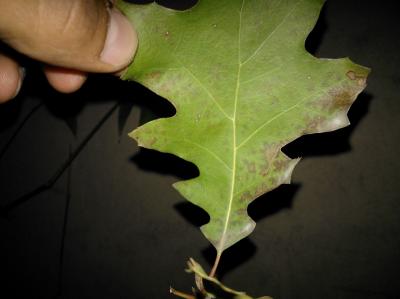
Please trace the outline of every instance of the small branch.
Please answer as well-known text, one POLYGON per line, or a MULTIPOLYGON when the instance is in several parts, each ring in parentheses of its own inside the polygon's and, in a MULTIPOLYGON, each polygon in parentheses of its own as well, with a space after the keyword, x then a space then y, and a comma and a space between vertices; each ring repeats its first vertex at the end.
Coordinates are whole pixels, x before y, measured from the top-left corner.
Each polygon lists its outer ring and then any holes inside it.
MULTIPOLYGON (((72 167, 68 167, 67 178, 67 190, 65 206, 63 224, 62 229, 62 233, 60 245, 59 261, 58 278, 58 282, 57 297, 61 297, 62 293, 63 281, 64 259, 65 242, 68 223, 70 203, 72 195, 71 192, 71 181, 72 167)), ((69 154, 71 157, 71 146, 69 150, 69 154)))
POLYGON ((13 142, 23 128, 30 119, 39 109, 43 104, 42 102, 32 108, 30 112, 29 112, 18 126, 10 138, 3 147, 0 152, 0 160, 1 160, 13 142))
POLYGON ((6 214, 12 210, 36 196, 49 189, 53 186, 69 167, 72 163, 86 146, 96 133, 101 129, 103 125, 110 117, 120 104, 117 103, 109 109, 92 130, 69 156, 62 164, 60 167, 47 182, 44 183, 32 191, 25 194, 8 204, 4 206, 0 206, 0 214, 6 214))
POLYGON ((215 277, 218 266, 221 258, 222 252, 217 252, 216 258, 214 264, 210 273, 209 276, 213 278, 214 277, 215 277))
POLYGON ((170 293, 178 297, 186 299, 196 299, 196 297, 192 295, 187 294, 176 290, 171 287, 170 288, 170 293))

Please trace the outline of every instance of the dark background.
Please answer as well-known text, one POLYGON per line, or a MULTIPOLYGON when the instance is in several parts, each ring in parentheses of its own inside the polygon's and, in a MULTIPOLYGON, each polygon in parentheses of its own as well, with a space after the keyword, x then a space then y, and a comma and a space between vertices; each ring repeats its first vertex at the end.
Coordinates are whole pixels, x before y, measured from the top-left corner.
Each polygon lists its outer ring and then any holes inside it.
MULTIPOLYGON (((197 227, 207 221, 208 215, 185 201, 171 186, 173 182, 197 175, 195 167, 174 157, 138 149, 134 141, 127 137, 128 132, 149 119, 174 114, 170 104, 133 83, 127 83, 105 76, 93 76, 79 93, 65 96, 52 91, 43 78, 35 64, 30 67, 21 95, 11 103, 0 106, 0 204, 7 207, 0 216, 0 298, 169 298, 168 290, 170 285, 183 290, 191 290, 192 277, 184 273, 186 259, 191 256, 207 267, 215 254, 197 227), (66 162, 78 147, 82 148, 68 170, 62 173, 66 162), (108 113, 103 123, 98 123, 108 113)), ((350 110, 351 127, 331 133, 304 137, 285 148, 288 155, 305 157, 294 172, 293 185, 282 186, 251 205, 249 211, 258 224, 253 235, 226 251, 218 274, 228 284, 248 291, 256 296, 267 295, 283 299, 311 298, 370 299, 400 298, 399 270, 400 262, 400 180, 399 143, 400 105, 399 39, 398 10, 394 1, 331 0, 326 4, 316 28, 307 42, 308 50, 320 57, 338 58, 348 56, 355 62, 373 68, 367 88, 350 110)))

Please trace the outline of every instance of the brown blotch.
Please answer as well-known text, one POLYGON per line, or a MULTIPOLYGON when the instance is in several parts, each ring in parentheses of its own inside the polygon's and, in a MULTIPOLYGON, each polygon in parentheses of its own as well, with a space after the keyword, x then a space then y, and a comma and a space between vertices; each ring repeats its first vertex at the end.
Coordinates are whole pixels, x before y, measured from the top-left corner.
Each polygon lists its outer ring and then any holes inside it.
POLYGON ((364 86, 366 81, 366 77, 363 75, 358 75, 353 71, 348 71, 346 74, 347 77, 352 80, 357 80, 357 84, 360 86, 364 86))
POLYGON ((289 161, 282 159, 276 159, 273 164, 275 170, 277 171, 281 171, 286 169, 290 161, 289 161))
POLYGON ((166 83, 164 84, 162 84, 159 89, 160 92, 163 92, 169 94, 171 91, 171 87, 166 83))
POLYGON ((155 72, 153 72, 148 74, 148 78, 152 80, 156 80, 160 78, 161 74, 161 72, 157 71, 155 72))
POLYGON ((247 209, 242 208, 242 209, 237 210, 236 213, 238 216, 248 216, 247 209))
MULTIPOLYGON (((354 90, 347 90, 344 87, 340 88, 333 89, 328 92, 328 96, 324 96, 313 102, 312 105, 313 106, 320 110, 326 111, 332 113, 338 110, 341 111, 346 110, 350 107, 354 100, 354 90)), ((321 116, 319 116, 312 120, 318 124, 322 122, 321 116)))
POLYGON ((266 183, 263 183, 259 186, 258 186, 253 197, 254 199, 262 195, 271 189, 266 183))
POLYGON ((240 201, 243 202, 248 202, 252 200, 253 198, 252 194, 251 193, 247 191, 248 192, 243 193, 240 198, 240 201))
POLYGON ((352 80, 355 80, 357 77, 355 72, 353 71, 348 71, 346 74, 346 76, 352 80))
POLYGON ((316 133, 321 131, 321 126, 323 127, 324 122, 328 119, 327 118, 320 115, 312 117, 310 116, 305 116, 304 119, 306 126, 302 132, 303 135, 312 133, 316 133))
POLYGON ((150 139, 149 140, 146 145, 149 147, 151 147, 157 142, 157 138, 153 137, 150 139))
POLYGON ((330 94, 333 98, 333 101, 332 106, 330 110, 344 110, 351 106, 354 100, 353 98, 354 98, 353 94, 345 90, 343 90, 338 92, 336 91, 331 91, 330 94))
POLYGON ((268 164, 266 165, 265 165, 260 169, 259 174, 260 175, 264 177, 266 177, 267 176, 269 172, 269 168, 268 164))
POLYGON ((280 148, 280 144, 270 144, 266 143, 263 147, 262 152, 264 156, 265 160, 265 164, 264 162, 259 168, 259 175, 266 177, 270 172, 271 168, 271 164, 276 158, 278 154, 280 148))

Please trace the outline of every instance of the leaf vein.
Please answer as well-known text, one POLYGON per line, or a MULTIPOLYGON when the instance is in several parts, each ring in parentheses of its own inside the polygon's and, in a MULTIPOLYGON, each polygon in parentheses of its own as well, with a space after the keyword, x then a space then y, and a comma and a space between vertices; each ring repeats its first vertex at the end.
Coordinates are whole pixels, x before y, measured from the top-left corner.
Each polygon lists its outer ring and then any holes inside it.
POLYGON ((232 117, 229 116, 221 106, 218 102, 214 96, 208 89, 197 77, 193 72, 181 63, 183 69, 187 71, 191 76, 198 84, 207 94, 217 107, 224 116, 229 119, 232 120, 232 117))
POLYGON ((255 136, 258 132, 271 123, 285 114, 296 108, 307 100, 309 98, 305 98, 288 108, 279 113, 278 113, 273 117, 261 125, 255 130, 242 142, 238 145, 236 149, 238 149, 245 145, 251 138, 255 136))
POLYGON ((266 75, 270 75, 280 70, 281 70, 282 67, 280 65, 279 67, 275 67, 263 73, 253 77, 247 80, 241 82, 242 85, 250 83, 266 76, 266 75))
POLYGON ((238 43, 238 67, 236 87, 235 94, 234 109, 232 121, 232 133, 233 137, 232 158, 232 170, 231 187, 227 212, 223 230, 220 242, 217 250, 220 254, 224 250, 227 232, 231 215, 234 196, 235 183, 236 177, 236 163, 237 155, 236 144, 237 140, 236 131, 236 123, 237 105, 239 94, 240 85, 241 69, 241 62, 240 64, 241 56, 241 41, 242 19, 242 14, 245 3, 245 0, 243 0, 239 14, 238 43))
POLYGON ((284 18, 274 29, 263 41, 260 45, 245 61, 241 63, 241 65, 245 65, 246 64, 255 57, 264 46, 267 42, 277 31, 286 21, 287 18, 292 15, 295 10, 297 7, 303 0, 299 0, 294 6, 288 13, 284 18))
POLYGON ((197 147, 207 152, 208 153, 218 161, 230 172, 233 170, 227 165, 225 161, 224 161, 215 153, 206 147, 202 146, 202 145, 190 140, 186 139, 184 139, 184 141, 197 147))
MULTIPOLYGON (((321 92, 315 93, 308 97, 306 97, 299 101, 297 103, 278 113, 270 119, 265 122, 256 129, 243 141, 236 147, 237 150, 244 146, 246 143, 260 131, 274 121, 278 119, 287 113, 296 108, 308 100, 312 98, 316 97, 321 94, 324 94, 329 95, 327 91, 323 91, 321 92)), ((347 79, 343 79, 343 80, 329 87, 332 88, 335 86, 343 84, 343 81, 347 79)), ((320 112, 318 113, 322 114, 324 113, 320 112)))

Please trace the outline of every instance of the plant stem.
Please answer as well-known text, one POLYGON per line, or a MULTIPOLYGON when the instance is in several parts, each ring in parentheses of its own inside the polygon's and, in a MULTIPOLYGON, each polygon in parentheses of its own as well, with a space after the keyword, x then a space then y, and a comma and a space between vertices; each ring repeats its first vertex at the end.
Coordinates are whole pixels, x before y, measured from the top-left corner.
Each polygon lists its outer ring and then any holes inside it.
POLYGON ((211 271, 209 275, 211 277, 215 277, 216 271, 218 267, 221 257, 222 253, 222 250, 221 252, 217 252, 216 258, 213 266, 211 271))
MULTIPOLYGON (((45 191, 46 191, 53 187, 58 180, 70 166, 79 155, 81 152, 91 140, 96 133, 101 129, 104 124, 111 116, 114 112, 119 106, 119 103, 117 103, 111 107, 95 126, 77 147, 61 165, 60 167, 47 182, 44 183, 32 191, 23 195, 17 199, 3 206, 0 206, 0 215, 6 214, 19 206, 45 191)), ((37 109, 41 106, 39 106, 35 109, 37 109)))
POLYGON ((186 299, 197 299, 192 295, 190 295, 176 290, 172 288, 170 288, 170 293, 178 297, 186 299))
MULTIPOLYGON (((69 167, 67 173, 67 186, 66 190, 67 190, 65 206, 64 214, 64 218, 63 222, 61 239, 60 246, 59 260, 58 279, 58 284, 57 297, 61 297, 63 289, 63 280, 64 260, 64 256, 66 236, 69 217, 69 213, 71 197, 72 197, 71 190, 71 183, 72 167, 69 167)), ((69 154, 71 157, 71 147, 70 145, 69 154)))
POLYGON ((41 102, 32 108, 32 109, 26 116, 18 126, 10 138, 6 143, 4 147, 1 149, 0 154, 0 160, 1 160, 9 148, 12 144, 15 139, 22 130, 26 124, 31 118, 43 105, 43 103, 41 102))

